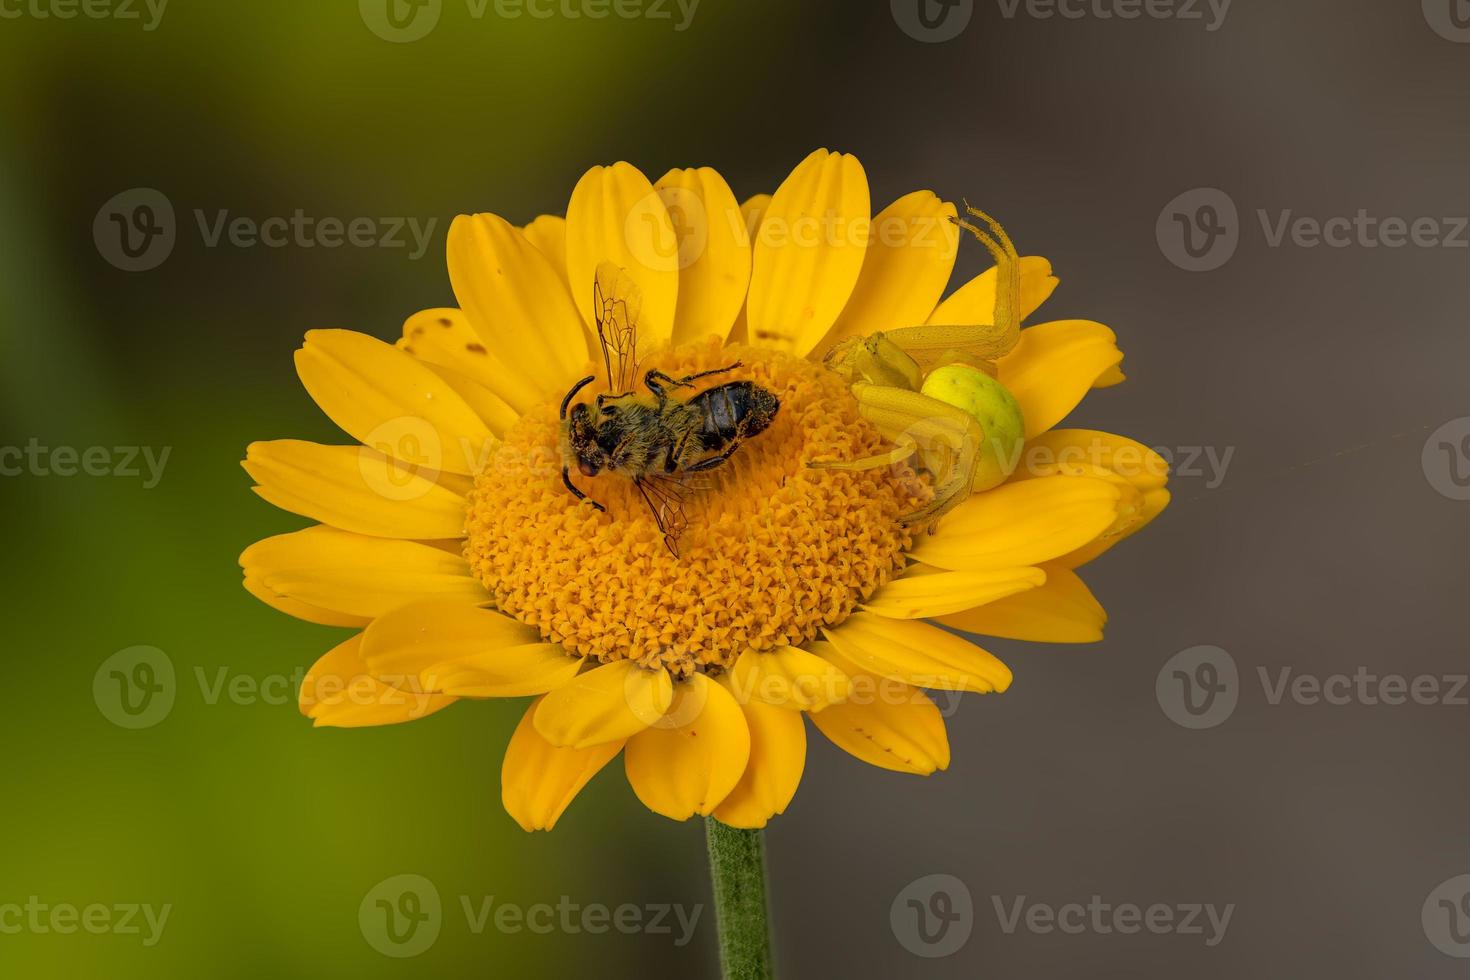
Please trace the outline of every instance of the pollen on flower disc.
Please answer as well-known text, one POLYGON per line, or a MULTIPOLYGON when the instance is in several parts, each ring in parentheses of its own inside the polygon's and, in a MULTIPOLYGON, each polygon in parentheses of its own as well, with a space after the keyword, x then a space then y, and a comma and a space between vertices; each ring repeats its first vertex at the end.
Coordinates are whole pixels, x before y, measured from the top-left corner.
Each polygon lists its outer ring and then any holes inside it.
MULTIPOLYGON (((875 428, 859 416, 857 403, 842 380, 822 366, 781 353, 712 342, 673 349, 640 365, 640 373, 656 366, 675 378, 740 361, 737 371, 695 382, 697 391, 731 380, 751 380, 778 396, 781 408, 769 428, 745 441, 726 464, 702 477, 707 486, 684 505, 689 525, 678 539, 679 559, 667 550, 652 514, 629 477, 615 472, 573 478, 606 512, 576 500, 561 483, 561 427, 555 402, 527 414, 495 448, 470 495, 465 556, 500 608, 570 650, 605 662, 629 657, 650 667, 660 662, 680 677, 697 669, 728 668, 741 653, 813 640, 821 626, 837 624, 903 567, 911 533, 897 520, 926 502, 930 487, 904 464, 853 472, 808 468, 809 460, 851 459, 871 455, 887 445, 875 428)), ((578 397, 589 400, 602 386, 593 384, 578 397)))

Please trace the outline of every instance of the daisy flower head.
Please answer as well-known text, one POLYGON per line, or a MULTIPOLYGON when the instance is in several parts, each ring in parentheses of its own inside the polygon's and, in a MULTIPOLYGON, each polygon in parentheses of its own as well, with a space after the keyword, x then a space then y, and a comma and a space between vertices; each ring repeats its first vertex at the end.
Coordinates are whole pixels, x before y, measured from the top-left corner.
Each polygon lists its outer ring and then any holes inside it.
POLYGON ((330 446, 292 440, 253 443, 244 462, 260 497, 316 524, 252 544, 240 558, 248 591, 294 617, 354 631, 308 672, 300 707, 317 725, 350 727, 414 721, 463 699, 531 698, 504 754, 501 796, 523 829, 551 829, 583 786, 621 753, 630 785, 647 808, 676 820, 708 814, 735 828, 759 828, 791 802, 805 767, 808 724, 862 762, 924 776, 950 763, 945 723, 925 689, 995 694, 1011 685, 1009 668, 956 631, 1048 643, 1100 640, 1106 616, 1076 570, 1154 518, 1168 502, 1164 461, 1137 441, 1097 431, 1056 428, 1090 390, 1123 381, 1114 333, 1098 322, 1068 319, 1020 327, 1059 284, 1045 258, 1019 255, 1001 227, 982 213, 916 190, 873 214, 866 175, 854 156, 816 150, 773 193, 740 202, 714 169, 674 169, 653 183, 627 162, 590 169, 573 190, 564 217, 543 216, 520 228, 491 213, 457 217, 448 234, 447 265, 458 306, 411 315, 396 345, 348 330, 311 330, 295 360, 305 390, 353 442, 330 446), (995 255, 997 265, 944 296, 966 230, 995 255))

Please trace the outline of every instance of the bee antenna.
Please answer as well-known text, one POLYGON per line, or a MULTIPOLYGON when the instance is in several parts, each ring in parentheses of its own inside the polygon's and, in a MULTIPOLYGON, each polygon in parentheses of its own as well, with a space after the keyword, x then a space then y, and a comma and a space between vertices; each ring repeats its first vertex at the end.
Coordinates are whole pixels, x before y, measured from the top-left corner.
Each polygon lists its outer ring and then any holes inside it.
POLYGON ((595 379, 595 375, 584 377, 569 390, 560 406, 560 420, 566 420, 569 406, 576 394, 595 379))

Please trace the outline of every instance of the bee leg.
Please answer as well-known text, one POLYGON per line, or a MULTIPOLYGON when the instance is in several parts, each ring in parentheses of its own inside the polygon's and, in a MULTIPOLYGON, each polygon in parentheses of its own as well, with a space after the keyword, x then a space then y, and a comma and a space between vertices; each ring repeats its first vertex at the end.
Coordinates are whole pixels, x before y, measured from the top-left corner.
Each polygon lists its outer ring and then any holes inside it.
POLYGON ((645 385, 662 403, 668 396, 664 384, 674 388, 691 387, 694 381, 698 379, 731 371, 741 366, 740 361, 724 367, 700 372, 676 379, 662 371, 654 368, 645 374, 645 385))
POLYGON ((689 375, 675 382, 675 386, 682 387, 689 386, 693 381, 707 377, 730 372, 742 366, 738 361, 724 367, 704 371, 689 375))
POLYGON ((696 473, 708 471, 717 468, 728 460, 740 446, 740 442, 736 440, 724 451, 718 455, 704 459, 687 468, 685 472, 696 473))
POLYGON ((631 396, 632 392, 625 392, 620 394, 602 393, 597 395, 595 401, 596 407, 602 415, 610 414, 609 410, 605 407, 609 402, 620 400, 631 396))
POLYGON ((564 465, 562 469, 562 478, 565 486, 577 499, 588 501, 596 510, 605 512, 606 508, 602 505, 589 497, 572 482, 569 473, 569 467, 564 465))
POLYGON ((645 385, 656 398, 661 407, 667 399, 667 392, 661 382, 677 387, 679 384, 678 380, 657 369, 652 369, 645 374, 645 385))

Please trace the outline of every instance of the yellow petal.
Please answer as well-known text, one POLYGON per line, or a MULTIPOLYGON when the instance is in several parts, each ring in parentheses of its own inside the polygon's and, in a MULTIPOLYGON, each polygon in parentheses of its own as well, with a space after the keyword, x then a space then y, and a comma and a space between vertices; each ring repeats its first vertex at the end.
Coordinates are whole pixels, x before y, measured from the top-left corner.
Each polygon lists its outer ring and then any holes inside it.
POLYGON ((725 339, 745 300, 751 269, 751 242, 738 203, 724 179, 710 167, 670 170, 654 185, 665 206, 678 241, 679 284, 674 343, 694 342, 712 334, 725 339))
MULTIPOLYGON (((998 273, 994 266, 967 282, 936 307, 926 321, 932 325, 993 325, 998 273)), ((1025 256, 1020 259, 1020 318, 1023 322, 1048 298, 1060 282, 1053 274, 1050 261, 1038 256, 1025 256)))
POLYGON ((305 345, 294 355, 298 374, 309 394, 333 422, 364 445, 394 456, 408 448, 414 456, 401 461, 434 470, 473 475, 472 462, 492 436, 484 422, 464 400, 430 368, 402 350, 361 333, 336 329, 308 331, 305 345))
POLYGON ((548 693, 536 711, 535 724, 538 732, 554 745, 580 748, 630 737, 660 720, 668 709, 673 696, 671 679, 664 668, 649 670, 625 659, 599 666, 580 675, 566 685, 548 693))
MULTIPOLYGON (((471 324, 463 311, 452 308, 435 308, 416 313, 405 321, 402 338, 396 343, 399 348, 427 364, 448 369, 495 393, 501 402, 515 412, 515 404, 532 405, 542 397, 536 387, 523 375, 505 366, 503 349, 498 357, 471 324)), ((504 433, 491 424, 492 431, 504 433)))
POLYGON ((750 740, 749 761, 737 785, 714 811, 715 818, 730 826, 751 829, 764 827, 772 816, 784 812, 797 790, 804 769, 806 753, 806 732, 801 713, 754 701, 742 705, 750 740))
POLYGON ((888 619, 871 613, 857 612, 838 626, 822 630, 839 653, 864 672, 925 688, 983 693, 1004 692, 1012 681, 1012 671, 990 653, 962 638, 924 622, 905 619, 888 619))
POLYGON ((575 381, 587 358, 586 336, 569 295, 553 264, 516 228, 494 214, 458 215, 449 229, 447 251, 448 272, 457 300, 486 349, 485 358, 490 362, 494 383, 486 385, 522 413, 539 403, 559 396, 575 381))
POLYGON ((1059 557, 1092 541, 1114 521, 1121 494, 1119 488, 1106 480, 1055 476, 1009 483, 973 496, 942 518, 935 533, 921 538, 910 556, 927 564, 953 571, 976 571, 1034 565, 1059 557))
POLYGON ((1146 445, 1127 437, 1097 430, 1079 429, 1055 429, 1028 440, 1021 464, 1012 478, 1017 480, 1056 475, 1084 475, 1093 470, 1104 470, 1142 491, 1164 487, 1168 480, 1168 463, 1161 455, 1146 445))
MULTIPOLYGON (((768 194, 758 194, 746 199, 740 206, 742 217, 745 223, 748 241, 754 243, 757 239, 762 218, 770 203, 772 196, 768 194)), ((749 344, 747 306, 743 303, 728 336, 728 343, 749 344)))
POLYGON ((1045 568, 1047 580, 1043 586, 973 609, 939 617, 938 621, 947 626, 967 632, 1012 639, 1051 643, 1087 643, 1101 640, 1107 617, 1105 610, 1076 573, 1058 563, 1049 563, 1045 568))
POLYGON ((522 229, 523 234, 550 262, 570 294, 569 282, 566 269, 566 244, 567 236, 565 218, 553 215, 541 215, 522 229))
POLYGON ((1065 320, 1039 324, 1023 329, 1016 347, 997 363, 998 378, 1014 396, 1022 409, 1028 440, 1048 430, 1064 419, 1081 401, 1098 380, 1121 362, 1123 355, 1116 345, 1115 333, 1103 324, 1082 320, 1065 320))
POLYGON ((916 191, 894 201, 874 219, 871 237, 858 282, 835 326, 813 352, 819 354, 844 339, 895 328, 924 324, 934 310, 950 278, 957 254, 958 228, 952 220, 956 215, 956 208, 930 191, 916 191))
POLYGON ((283 509, 341 529, 370 535, 415 539, 438 539, 463 537, 466 505, 463 495, 437 483, 437 475, 409 468, 376 451, 362 446, 328 446, 294 439, 251 443, 243 466, 258 485, 253 490, 261 497, 283 509))
POLYGON ((709 815, 730 794, 746 769, 751 750, 751 739, 744 713, 730 692, 698 672, 677 684, 667 717, 630 738, 625 749, 625 769, 634 792, 648 809, 675 820, 684 820, 696 814, 709 815))
POLYGON ((244 578, 243 585, 247 591, 271 607, 301 620, 319 625, 361 628, 372 622, 370 617, 349 615, 313 606, 279 594, 268 588, 258 579, 247 573, 244 578))
MULTIPOLYGON (((437 365, 429 365, 430 369, 449 385, 476 413, 497 438, 503 437, 521 417, 519 413, 489 388, 453 369, 437 365)), ((476 460, 476 471, 483 467, 484 459, 476 460)))
POLYGON ((763 218, 772 201, 772 194, 755 194, 743 201, 740 206, 741 214, 746 226, 748 238, 752 243, 756 241, 763 218))
POLYGON ((810 716, 814 725, 833 743, 860 760, 885 769, 923 775, 948 768, 950 752, 944 720, 933 702, 922 690, 896 681, 876 677, 861 670, 835 650, 819 645, 825 655, 854 679, 854 690, 847 701, 810 716))
POLYGON ((1140 530, 1166 509, 1171 499, 1170 490, 1158 488, 1134 496, 1116 521, 1093 541, 1059 559, 1059 563, 1071 568, 1077 568, 1095 559, 1123 540, 1140 530))
POLYGON ((767 651, 748 650, 739 657, 729 674, 729 689, 741 703, 758 702, 794 710, 819 711, 829 704, 846 699, 849 681, 836 667, 821 657, 797 647, 784 646, 767 651))
POLYGON ((317 607, 354 616, 376 618, 417 599, 438 596, 461 597, 469 601, 487 602, 490 598, 461 557, 423 543, 364 536, 320 525, 258 541, 239 556, 247 577, 275 593, 317 607))
POLYGON ((623 162, 591 168, 575 186, 567 209, 567 269, 576 306, 588 328, 593 327, 593 287, 598 265, 606 260, 623 269, 642 290, 643 302, 637 326, 640 350, 652 350, 667 344, 673 336, 680 280, 678 240, 663 200, 645 176, 633 165, 623 162))
POLYGON ((941 572, 936 574, 906 575, 885 584, 862 608, 883 617, 903 619, 928 618, 973 608, 1040 586, 1045 580, 1045 572, 1033 567, 1018 567, 979 572, 941 572))
POLYGON ((1096 539, 1058 560, 1062 565, 1075 568, 1095 558, 1120 541, 1142 529, 1167 507, 1171 496, 1167 490, 1168 464, 1157 452, 1133 439, 1100 431, 1080 429, 1060 429, 1047 432, 1028 443, 1020 466, 1011 479, 1023 480, 1056 475, 1080 475, 1108 479, 1132 491, 1121 497, 1118 516, 1096 539))
POLYGON ((432 665, 422 672, 421 681, 426 688, 464 697, 485 698, 538 695, 565 685, 576 678, 584 658, 574 656, 557 643, 540 642, 501 649, 432 665))
MULTIPOLYGON (((406 604, 376 619, 364 632, 363 657, 375 674, 396 683, 405 678, 423 679, 433 689, 440 690, 441 670, 457 661, 495 654, 541 641, 537 630, 499 612, 479 607, 473 600, 453 597, 433 597, 406 604)), ((523 665, 520 658, 513 658, 506 670, 523 665)))
POLYGON ((526 711, 509 742, 502 765, 502 802, 508 814, 526 831, 551 830, 567 807, 589 780, 621 751, 624 743, 620 740, 579 749, 552 745, 535 730, 534 719, 541 700, 537 699, 526 711))
POLYGON ((392 724, 416 720, 434 713, 454 702, 457 698, 410 687, 394 687, 371 676, 361 654, 361 634, 352 637, 321 657, 305 676, 298 697, 299 709, 319 727, 359 727, 392 724))
POLYGON ((778 188, 764 214, 755 243, 747 312, 749 340, 757 345, 786 350, 803 357, 827 334, 849 300, 863 265, 871 214, 867 178, 860 163, 852 155, 831 153, 822 148, 809 155, 778 188))

